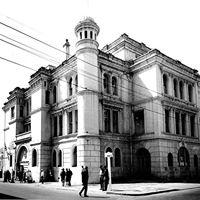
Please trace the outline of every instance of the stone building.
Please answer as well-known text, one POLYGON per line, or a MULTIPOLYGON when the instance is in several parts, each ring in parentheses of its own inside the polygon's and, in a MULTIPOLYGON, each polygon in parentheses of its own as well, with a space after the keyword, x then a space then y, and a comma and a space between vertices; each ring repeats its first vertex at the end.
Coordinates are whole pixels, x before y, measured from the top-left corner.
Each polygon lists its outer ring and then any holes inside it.
MULTIPOLYGON (((61 168, 71 168, 73 173, 72 184, 80 183, 81 166, 85 165, 89 166, 90 182, 99 182, 99 165, 106 165, 105 152, 113 152, 113 157, 111 161, 112 169, 112 176, 116 179, 122 177, 148 177, 152 176, 184 178, 197 176, 199 172, 200 144, 199 137, 200 77, 197 71, 165 55, 156 49, 151 49, 144 44, 131 39, 128 35, 124 34, 110 44, 99 50, 97 39, 100 30, 98 25, 89 17, 78 23, 75 28, 75 32, 77 39, 75 55, 71 56, 67 55, 67 59, 57 67, 50 66, 41 68, 30 77, 29 88, 24 89, 17 87, 9 93, 8 101, 4 104, 3 109, 5 113, 4 142, 5 141, 4 169, 31 170, 34 180, 38 181, 41 168, 45 170, 46 177, 48 170, 52 170, 55 180, 58 180, 61 168)), ((69 53, 69 45, 67 41, 66 46, 69 53)))

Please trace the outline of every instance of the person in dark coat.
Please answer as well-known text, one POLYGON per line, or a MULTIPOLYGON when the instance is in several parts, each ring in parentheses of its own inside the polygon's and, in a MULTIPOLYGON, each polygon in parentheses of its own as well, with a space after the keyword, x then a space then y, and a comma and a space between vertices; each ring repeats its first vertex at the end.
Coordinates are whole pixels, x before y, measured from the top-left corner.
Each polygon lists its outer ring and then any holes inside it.
POLYGON ((40 178, 41 183, 43 184, 44 182, 44 171, 45 170, 41 169, 40 178))
POLYGON ((65 174, 66 176, 64 169, 65 168, 63 168, 60 174, 62 185, 63 187, 65 183, 65 174))
POLYGON ((69 169, 67 169, 66 172, 66 180, 67 178, 66 182, 67 181, 69 186, 71 186, 71 178, 73 174, 71 170, 69 169))
POLYGON ((83 167, 82 168, 82 173, 81 171, 82 178, 82 182, 83 186, 80 192, 79 193, 80 197, 81 195, 84 190, 84 197, 88 197, 87 193, 88 187, 88 181, 89 177, 88 168, 87 166, 83 167))
POLYGON ((103 175, 103 191, 106 191, 107 189, 107 188, 109 181, 109 175, 108 170, 106 166, 104 166, 103 175))

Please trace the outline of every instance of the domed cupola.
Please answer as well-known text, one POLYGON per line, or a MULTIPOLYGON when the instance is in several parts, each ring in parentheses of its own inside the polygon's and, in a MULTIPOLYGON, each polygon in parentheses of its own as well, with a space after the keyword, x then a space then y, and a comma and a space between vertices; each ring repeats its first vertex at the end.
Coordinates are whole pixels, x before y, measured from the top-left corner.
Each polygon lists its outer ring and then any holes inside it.
POLYGON ((78 23, 75 28, 75 33, 77 37, 78 40, 88 39, 92 40, 96 40, 97 36, 99 33, 100 29, 99 27, 94 20, 90 17, 86 17, 86 18, 78 23))

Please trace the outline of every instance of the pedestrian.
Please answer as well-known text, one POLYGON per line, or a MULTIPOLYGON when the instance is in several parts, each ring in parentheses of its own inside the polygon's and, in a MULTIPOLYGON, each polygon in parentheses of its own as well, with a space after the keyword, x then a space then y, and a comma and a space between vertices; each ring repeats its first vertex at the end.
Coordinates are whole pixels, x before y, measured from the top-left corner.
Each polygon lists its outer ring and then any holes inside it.
POLYGON ((83 186, 80 192, 79 193, 80 197, 81 195, 84 190, 84 197, 88 197, 87 193, 88 187, 88 178, 89 180, 88 167, 86 166, 84 167, 82 167, 82 173, 81 171, 82 178, 82 182, 83 186))
POLYGON ((62 186, 64 186, 65 182, 65 178, 66 172, 65 174, 64 168, 63 168, 60 174, 61 182, 62 182, 62 186))
POLYGON ((40 177, 40 181, 43 185, 44 183, 44 171, 45 170, 41 169, 40 177))
POLYGON ((67 171, 66 175, 68 180, 68 185, 71 186, 71 178, 73 174, 71 170, 70 171, 70 167, 67 171))
POLYGON ((101 164, 99 173, 100 179, 100 190, 103 190, 103 175, 104 171, 103 170, 103 166, 101 164))
POLYGON ((11 183, 15 183, 14 178, 15 180, 15 172, 12 168, 12 170, 11 183))
POLYGON ((107 191, 107 187, 109 182, 109 175, 108 170, 106 166, 104 166, 103 173, 103 191, 107 191))

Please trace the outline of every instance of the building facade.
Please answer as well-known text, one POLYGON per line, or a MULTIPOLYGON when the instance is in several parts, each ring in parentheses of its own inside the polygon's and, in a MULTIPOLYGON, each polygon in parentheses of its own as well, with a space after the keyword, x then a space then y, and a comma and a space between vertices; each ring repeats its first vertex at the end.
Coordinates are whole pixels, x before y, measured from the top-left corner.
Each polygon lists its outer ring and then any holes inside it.
MULTIPOLYGON (((74 30, 77 38, 75 55, 71 56, 67 55, 67 59, 57 67, 50 66, 41 68, 30 77, 29 88, 21 88, 17 87, 9 93, 8 101, 4 104, 3 109, 5 114, 4 127, 4 138, 5 147, 3 164, 5 169, 25 170, 31 169, 34 181, 39 181, 41 168, 45 170, 45 175, 47 178, 49 169, 57 181, 62 168, 69 168, 73 171, 72 184, 81 184, 81 166, 85 165, 89 167, 90 183, 99 182, 99 165, 106 165, 105 152, 113 152, 113 158, 111 159, 112 173, 113 178, 130 177, 148 177, 152 176, 159 177, 184 178, 197 177, 199 173, 200 143, 199 137, 200 77, 197 71, 165 55, 156 49, 151 49, 144 44, 131 39, 128 35, 124 34, 110 44, 99 50, 97 39, 100 30, 98 25, 89 17, 78 23, 74 30)), ((67 54, 69 49, 69 43, 67 43, 67 54)))

